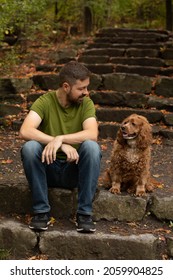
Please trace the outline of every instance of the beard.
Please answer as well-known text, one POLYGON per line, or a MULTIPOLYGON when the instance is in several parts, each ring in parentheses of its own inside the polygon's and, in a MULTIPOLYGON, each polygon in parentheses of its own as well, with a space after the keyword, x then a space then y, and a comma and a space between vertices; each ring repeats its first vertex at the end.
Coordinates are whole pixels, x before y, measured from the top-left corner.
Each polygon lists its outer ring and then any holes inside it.
POLYGON ((85 94, 81 94, 78 98, 74 98, 71 91, 70 91, 67 97, 68 98, 68 102, 72 105, 78 105, 82 104, 83 100, 83 99, 86 95, 85 94))

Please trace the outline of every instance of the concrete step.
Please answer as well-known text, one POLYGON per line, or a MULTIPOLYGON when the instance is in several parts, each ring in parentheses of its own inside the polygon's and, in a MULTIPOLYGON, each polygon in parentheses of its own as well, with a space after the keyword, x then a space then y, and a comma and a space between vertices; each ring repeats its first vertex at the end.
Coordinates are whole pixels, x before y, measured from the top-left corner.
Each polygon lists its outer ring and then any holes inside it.
POLYGON ((173 243, 172 234, 169 229, 165 228, 159 229, 159 227, 153 229, 153 233, 145 224, 145 231, 147 232, 142 233, 142 230, 137 231, 138 224, 135 230, 132 225, 124 225, 122 228, 121 224, 106 223, 104 222, 96 225, 98 230, 93 234, 83 234, 77 233, 74 224, 63 220, 58 220, 54 225, 50 226, 48 231, 39 233, 30 230, 27 225, 16 220, 3 217, 1 217, 0 230, 0 251, 1 259, 15 259, 15 260, 39 258, 39 254, 42 258, 53 260, 77 260, 75 259, 84 260, 153 260, 172 259, 173 243))

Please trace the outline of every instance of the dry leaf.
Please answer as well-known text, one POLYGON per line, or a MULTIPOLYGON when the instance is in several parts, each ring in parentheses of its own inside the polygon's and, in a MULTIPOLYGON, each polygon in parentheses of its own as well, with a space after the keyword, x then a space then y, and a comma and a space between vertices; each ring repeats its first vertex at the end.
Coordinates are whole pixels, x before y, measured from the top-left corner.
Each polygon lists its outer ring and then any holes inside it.
POLYGON ((8 159, 6 160, 2 160, 1 163, 4 164, 9 164, 13 162, 13 160, 12 159, 8 159))
POLYGON ((104 150, 102 151, 107 150, 107 145, 103 144, 101 146, 101 150, 104 150))

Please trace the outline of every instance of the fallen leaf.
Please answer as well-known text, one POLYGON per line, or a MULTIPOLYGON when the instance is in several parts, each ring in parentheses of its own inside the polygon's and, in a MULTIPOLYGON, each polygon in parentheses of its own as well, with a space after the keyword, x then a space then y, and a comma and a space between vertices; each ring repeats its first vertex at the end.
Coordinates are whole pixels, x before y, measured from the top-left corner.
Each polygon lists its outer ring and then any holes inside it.
POLYGON ((8 159, 6 160, 2 160, 1 163, 4 164, 9 164, 13 162, 13 160, 12 159, 8 159))
POLYGON ((48 260, 48 256, 47 255, 39 254, 41 255, 36 255, 29 258, 28 260, 48 260))
POLYGON ((50 222, 51 226, 52 225, 56 222, 56 219, 53 217, 51 217, 50 222))
POLYGON ((103 144, 101 146, 101 150, 104 150, 102 151, 107 150, 107 145, 103 144))

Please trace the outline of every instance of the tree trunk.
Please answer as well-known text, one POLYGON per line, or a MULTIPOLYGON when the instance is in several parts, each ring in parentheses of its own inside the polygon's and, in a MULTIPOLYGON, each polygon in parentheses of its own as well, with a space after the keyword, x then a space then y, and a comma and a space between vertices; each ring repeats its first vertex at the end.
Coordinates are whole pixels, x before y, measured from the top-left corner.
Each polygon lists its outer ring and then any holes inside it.
POLYGON ((58 0, 55 1, 54 12, 54 22, 56 22, 58 13, 58 0))
POLYGON ((91 9, 87 6, 85 6, 84 9, 84 32, 86 35, 90 34, 90 33, 92 30, 92 14, 91 9))
POLYGON ((166 29, 170 31, 172 31, 172 0, 166 0, 166 29))

